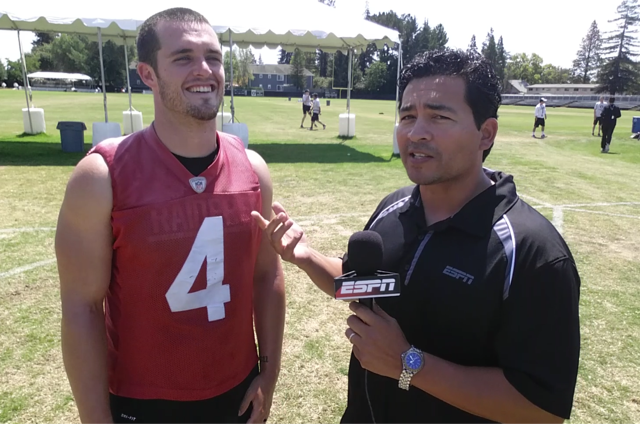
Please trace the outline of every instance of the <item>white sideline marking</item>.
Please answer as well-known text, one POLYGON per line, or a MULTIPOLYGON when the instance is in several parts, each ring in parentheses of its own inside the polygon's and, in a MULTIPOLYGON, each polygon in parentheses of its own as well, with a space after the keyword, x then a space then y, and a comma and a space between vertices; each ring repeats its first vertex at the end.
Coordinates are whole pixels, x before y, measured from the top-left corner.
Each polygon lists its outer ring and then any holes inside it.
POLYGON ((54 227, 35 227, 31 228, 16 228, 0 229, 0 233, 5 233, 24 232, 47 231, 54 231, 57 229, 54 227))
POLYGON ((556 207, 553 207, 553 210, 552 223, 560 234, 562 235, 563 231, 563 208, 561 207, 556 207))
POLYGON ((601 203, 581 204, 559 205, 559 206, 567 208, 574 207, 586 207, 607 206, 619 206, 628 205, 633 206, 640 205, 640 202, 616 202, 612 203, 601 203))
POLYGON ((619 217, 635 219, 640 219, 640 216, 629 215, 623 214, 610 213, 606 212, 589 210, 585 209, 567 207, 563 208, 571 211, 575 211, 588 213, 597 214, 614 217, 619 217))
POLYGON ((40 267, 48 265, 55 262, 56 258, 43 261, 37 262, 13 269, 0 274, 0 279, 23 273, 24 272, 40 267))

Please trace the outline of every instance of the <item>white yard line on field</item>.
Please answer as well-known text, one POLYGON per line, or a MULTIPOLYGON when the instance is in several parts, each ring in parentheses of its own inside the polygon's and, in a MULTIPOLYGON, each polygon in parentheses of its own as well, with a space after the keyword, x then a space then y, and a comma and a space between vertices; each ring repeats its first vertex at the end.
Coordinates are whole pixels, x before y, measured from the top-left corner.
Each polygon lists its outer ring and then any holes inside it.
POLYGON ((26 227, 24 228, 14 228, 0 229, 0 233, 6 233, 25 232, 48 231, 55 231, 56 227, 26 227))
POLYGON ((569 207, 562 208, 571 211, 582 212, 603 215, 613 217, 618 217, 634 219, 640 219, 640 216, 621 214, 612 213, 600 211, 596 211, 585 209, 569 207))
POLYGON ((54 263, 57 259, 49 259, 47 260, 41 261, 22 266, 2 273, 0 273, 0 279, 20 274, 33 269, 44 266, 54 263))

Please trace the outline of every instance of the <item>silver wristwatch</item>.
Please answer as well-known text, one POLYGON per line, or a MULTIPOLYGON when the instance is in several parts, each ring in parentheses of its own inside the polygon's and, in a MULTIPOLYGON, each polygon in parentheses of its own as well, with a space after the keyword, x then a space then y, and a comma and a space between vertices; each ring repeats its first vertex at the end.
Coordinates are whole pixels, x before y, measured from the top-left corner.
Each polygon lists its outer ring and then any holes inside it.
POLYGON ((412 347, 402 354, 402 360, 403 370, 400 376, 398 387, 405 390, 409 390, 411 379, 416 374, 424 367, 424 356, 423 352, 413 346, 412 347))

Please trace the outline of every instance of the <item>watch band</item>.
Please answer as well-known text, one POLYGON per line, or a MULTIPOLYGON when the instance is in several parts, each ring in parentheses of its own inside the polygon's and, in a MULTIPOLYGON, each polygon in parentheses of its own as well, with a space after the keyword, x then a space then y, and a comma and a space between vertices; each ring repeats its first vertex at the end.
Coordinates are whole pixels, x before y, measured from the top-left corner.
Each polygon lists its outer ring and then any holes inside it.
POLYGON ((414 374, 414 373, 407 369, 403 369, 398 383, 398 387, 405 390, 409 390, 411 380, 414 374))
POLYGON ((424 364, 424 357, 423 352, 416 348, 412 345, 407 351, 402 354, 402 363, 403 369, 400 376, 398 383, 398 387, 404 390, 409 390, 412 377, 416 374, 423 368, 424 364), (410 354, 418 354, 421 359, 421 363, 419 368, 415 369, 411 368, 406 362, 406 357, 410 354))

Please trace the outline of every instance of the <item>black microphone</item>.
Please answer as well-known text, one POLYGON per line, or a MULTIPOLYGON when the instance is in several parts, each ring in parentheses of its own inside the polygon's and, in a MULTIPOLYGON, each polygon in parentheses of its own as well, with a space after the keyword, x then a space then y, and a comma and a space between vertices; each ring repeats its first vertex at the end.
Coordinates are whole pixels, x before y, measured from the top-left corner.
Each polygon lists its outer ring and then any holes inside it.
POLYGON ((348 263, 352 271, 334 279, 335 291, 335 298, 342 300, 358 299, 360 303, 372 309, 373 298, 399 296, 401 287, 399 274, 382 271, 378 269, 382 264, 384 253, 384 249, 381 236, 373 231, 368 230, 355 233, 350 237, 348 245, 348 263))

